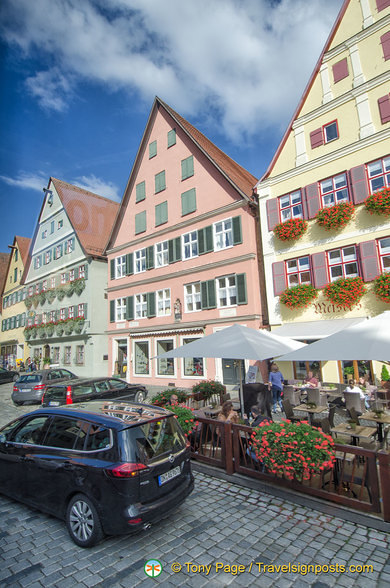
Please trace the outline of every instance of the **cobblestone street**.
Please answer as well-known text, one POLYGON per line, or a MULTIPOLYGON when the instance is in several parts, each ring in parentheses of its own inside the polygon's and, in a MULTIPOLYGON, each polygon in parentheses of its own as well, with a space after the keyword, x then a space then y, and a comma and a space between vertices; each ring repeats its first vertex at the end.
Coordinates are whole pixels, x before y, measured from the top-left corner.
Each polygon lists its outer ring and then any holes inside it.
MULTIPOLYGON (((174 514, 142 534, 108 539, 90 550, 78 548, 69 538, 64 523, 0 495, 0 587, 72 587, 77 584, 83 587, 150 586, 160 583, 166 586, 255 586, 295 587, 358 586, 387 588, 390 584, 389 534, 346 521, 293 503, 196 472, 196 484, 194 492, 174 514), (158 560, 162 566, 162 573, 154 579, 146 577, 144 567, 147 560, 158 560), (371 564, 372 570, 356 571, 350 566, 362 566, 371 564), (316 564, 316 571, 306 571, 306 564, 316 564), (297 567, 291 571, 284 571, 289 565, 297 567)), ((0 425, 33 407, 14 408, 9 400, 11 385, 2 385, 0 389, 0 425)))

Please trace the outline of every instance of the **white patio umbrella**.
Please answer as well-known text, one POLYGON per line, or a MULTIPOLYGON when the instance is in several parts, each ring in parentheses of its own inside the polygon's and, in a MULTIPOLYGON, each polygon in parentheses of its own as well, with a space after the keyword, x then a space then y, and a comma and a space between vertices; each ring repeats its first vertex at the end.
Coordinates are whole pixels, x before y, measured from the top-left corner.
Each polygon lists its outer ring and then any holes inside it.
POLYGON ((288 361, 311 360, 315 361, 340 360, 350 361, 351 360, 374 360, 388 362, 390 359, 390 311, 386 311, 375 317, 364 320, 360 322, 335 333, 319 341, 308 345, 304 348, 288 353, 277 358, 281 361, 288 361))
MULTIPOLYGON (((276 357, 284 353, 307 346, 305 344, 285 337, 279 336, 265 330, 258 330, 237 324, 223 329, 212 334, 157 356, 159 358, 196 357, 242 359, 263 360, 276 357)), ((243 406, 242 383, 242 378, 240 373, 240 401, 241 407, 243 406)))

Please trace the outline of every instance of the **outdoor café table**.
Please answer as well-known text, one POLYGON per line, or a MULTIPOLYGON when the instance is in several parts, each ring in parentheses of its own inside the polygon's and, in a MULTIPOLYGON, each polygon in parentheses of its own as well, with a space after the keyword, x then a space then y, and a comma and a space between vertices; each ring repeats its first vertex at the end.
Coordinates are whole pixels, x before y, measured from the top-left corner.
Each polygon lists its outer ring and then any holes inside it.
POLYGON ((375 433, 376 429, 372 427, 358 425, 354 428, 350 424, 346 423, 341 423, 331 428, 331 432, 336 434, 349 435, 352 440, 352 445, 358 445, 358 441, 360 438, 365 439, 371 439, 375 433))
POLYGON ((300 411, 308 413, 309 417, 309 423, 312 424, 313 419, 313 415, 318 414, 319 414, 328 410, 327 406, 319 406, 311 408, 309 407, 305 404, 303 404, 293 407, 294 412, 295 410, 300 411))
POLYGON ((378 415, 374 412, 366 412, 361 415, 357 418, 364 420, 376 422, 378 435, 378 441, 382 443, 384 436, 384 424, 390 424, 390 413, 385 413, 378 415))

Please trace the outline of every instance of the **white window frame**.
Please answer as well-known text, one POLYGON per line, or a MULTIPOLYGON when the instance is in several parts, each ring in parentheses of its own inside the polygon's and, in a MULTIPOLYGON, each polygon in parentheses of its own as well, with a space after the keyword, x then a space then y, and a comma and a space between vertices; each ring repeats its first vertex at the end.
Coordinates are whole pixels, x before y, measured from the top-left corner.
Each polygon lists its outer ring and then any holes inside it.
POLYGON ((146 248, 144 248, 134 252, 134 273, 142 273, 146 271, 146 248))
POLYGON ((115 258, 115 279, 118 279, 126 276, 126 256, 124 255, 115 258))
MULTIPOLYGON (((182 358, 182 377, 186 379, 199 380, 206 379, 206 363, 203 358, 191 358, 182 358), (191 374, 186 374, 186 362, 190 363, 191 360, 194 365, 191 374), (199 370, 199 366, 197 364, 201 364, 201 370, 199 370), (194 359, 197 360, 194 363, 194 359)), ((182 336, 181 339, 181 346, 198 340, 203 337, 197 336, 182 336)))
POLYGON ((329 177, 324 180, 320 181, 320 188, 322 207, 325 208, 333 206, 342 202, 347 202, 350 200, 347 177, 347 173, 342 173, 334 176, 329 177), (342 178, 344 179, 342 184, 340 184, 342 178), (329 189, 329 183, 331 183, 331 189, 329 189))
POLYGON ((68 307, 68 318, 75 318, 74 315, 74 309, 73 305, 68 307))
POLYGON ((66 284, 66 273, 61 273, 61 284, 66 284))
POLYGON ((195 282, 188 284, 184 285, 184 304, 186 313, 199 312, 202 310, 201 303, 201 289, 200 282, 195 282), (192 305, 192 309, 189 307, 192 305))
POLYGON ((213 224, 214 242, 214 251, 218 251, 229 248, 233 247, 233 226, 232 217, 218 221, 213 224), (221 225, 221 228, 218 227, 221 225))
POLYGON ((220 308, 234 307, 237 306, 237 289, 236 274, 231 274, 226 276, 222 276, 216 279, 217 287, 217 307, 220 308), (226 303, 223 302, 226 300, 226 303))
POLYGON ((80 317, 84 317, 85 315, 85 303, 80 303, 79 305, 78 303, 78 308, 77 312, 78 312, 77 316, 80 317))
POLYGON ((390 237, 385 237, 381 239, 378 239, 378 249, 380 261, 380 267, 382 272, 390 272, 390 237), (383 246, 381 242, 388 241, 389 243, 383 246), (384 260, 386 260, 386 264, 385 265, 384 260))
POLYGON ((126 320, 126 298, 124 297, 122 298, 117 298, 115 301, 115 321, 118 322, 122 322, 126 320))
POLYGON ((135 318, 136 320, 144 318, 147 318, 147 294, 145 293, 140 293, 142 294, 137 294, 136 293, 134 302, 135 308, 135 318))
POLYGON ((157 316, 161 317, 162 316, 167 316, 171 315, 171 292, 170 288, 164 288, 156 292, 156 296, 157 316))
POLYGON ((197 229, 188 233, 182 234, 182 259, 185 260, 192 259, 198 257, 199 253, 198 252, 198 234, 197 229))
POLYGON ((150 346, 150 340, 135 340, 133 343, 133 376, 141 376, 145 377, 151 375, 151 369, 150 346), (146 372, 137 372, 136 345, 147 345, 147 359, 146 372))
POLYGON ((298 218, 303 219, 303 211, 301 190, 297 190, 290 193, 284 195, 278 198, 279 213, 281 222, 285 222, 291 219, 298 218))
POLYGON ((341 278, 358 277, 359 275, 359 270, 358 263, 356 245, 349 245, 337 249, 333 249, 327 252, 327 261, 330 281, 332 282, 336 281, 341 278), (356 267, 356 272, 351 272, 347 271, 347 266, 355 263, 356 267), (341 268, 341 275, 332 275, 332 269, 339 268, 337 267, 341 268), (340 252, 339 258, 332 261, 331 258, 331 254, 337 253, 335 252, 340 252), (352 247, 354 250, 354 254, 347 254, 345 250, 351 249, 352 247))
POLYGON ((75 270, 73 269, 72 268, 69 272, 69 281, 72 282, 75 280, 75 270))
POLYGON ((169 263, 169 250, 168 241, 164 241, 159 243, 155 244, 155 250, 154 248, 155 258, 155 268, 163 267, 168 265, 169 263))
MULTIPOLYGON (((170 361, 167 359, 160 359, 156 358, 156 368, 155 372, 158 377, 163 378, 176 378, 176 363, 174 359, 170 361), (173 369, 171 373, 160 373, 160 366, 165 364, 173 365, 173 369)), ((172 342, 172 352, 175 347, 173 338, 160 338, 156 339, 155 346, 156 351, 155 355, 161 354, 162 351, 158 349, 159 344, 166 342, 172 342)))
POLYGON ((384 188, 390 186, 390 156, 373 161, 367 164, 367 173, 368 175, 371 193, 374 193, 384 188))
POLYGON ((80 265, 79 268, 79 273, 78 271, 79 278, 85 278, 85 265, 80 265))
POLYGON ((60 311, 60 320, 65 320, 66 318, 66 310, 65 308, 61 308, 60 311))
POLYGON ((54 289, 56 286, 56 277, 54 276, 55 277, 51 277, 51 289, 54 289))
POLYGON ((76 356, 75 361, 76 365, 84 365, 85 361, 85 346, 81 344, 82 345, 76 345, 76 356))
POLYGON ((72 353, 72 347, 67 345, 67 346, 64 347, 64 365, 71 365, 72 353))
POLYGON ((285 261, 285 265, 287 278, 287 283, 289 288, 302 284, 311 284, 311 277, 310 256, 303 256, 298 258, 289 259, 285 261), (310 278, 305 280, 304 275, 308 273, 310 278), (292 281, 294 275, 298 278, 296 282, 292 281), (293 266, 295 261, 295 267, 293 266))

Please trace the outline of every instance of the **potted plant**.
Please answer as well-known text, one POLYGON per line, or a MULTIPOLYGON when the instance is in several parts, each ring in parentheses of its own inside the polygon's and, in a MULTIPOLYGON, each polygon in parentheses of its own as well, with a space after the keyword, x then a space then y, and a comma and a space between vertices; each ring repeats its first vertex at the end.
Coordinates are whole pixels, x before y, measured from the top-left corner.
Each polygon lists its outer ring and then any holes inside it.
POLYGON ((76 317, 74 320, 74 329, 76 333, 81 333, 83 329, 85 322, 85 318, 83 317, 76 317))
POLYGON ((37 307, 39 303, 39 296, 40 295, 36 294, 31 297, 33 306, 35 307, 33 308, 37 308, 37 307))
POLYGON ((262 423, 259 427, 256 427, 251 436, 251 446, 259 461, 263 463, 270 473, 281 475, 290 480, 294 479, 300 482, 310 479, 311 475, 332 467, 335 461, 334 443, 332 437, 321 430, 311 426, 306 422, 293 423, 287 419, 280 422, 275 422, 266 424, 262 423))
POLYGON ((64 328, 64 332, 66 335, 70 335, 73 331, 74 326, 74 322, 72 318, 69 318, 65 320, 63 324, 64 328))
POLYGON ((194 396, 194 400, 198 401, 201 400, 208 400, 212 396, 216 394, 221 396, 226 393, 226 389, 224 385, 217 381, 211 380, 205 380, 193 385, 192 389, 192 393, 194 396))
POLYGON ((49 303, 52 303, 56 296, 56 292, 55 289, 51 289, 46 292, 46 299, 47 299, 49 303))
POLYGON ((310 284, 302 284, 289 288, 288 288, 281 294, 280 298, 280 302, 286 306, 292 309, 297 308, 307 307, 313 299, 317 297, 318 293, 316 289, 310 284))
POLYGON ((381 385, 383 386, 386 382, 390 380, 390 375, 386 365, 382 365, 381 374, 381 385))
POLYGON ((290 219, 275 226, 273 230, 278 239, 282 241, 291 241, 299 239, 307 230, 308 224, 305 220, 298 218, 290 219))
POLYGON ((367 198, 364 203, 367 211, 371 214, 377 214, 379 215, 390 216, 390 187, 386 187, 374 193, 367 198))
POLYGON ((74 292, 78 295, 80 295, 85 288, 85 279, 83 278, 78 278, 73 282, 74 292))
POLYGON ((57 336, 62 336, 64 332, 64 324, 62 320, 61 320, 57 322, 56 327, 56 332, 57 336))
POLYGON ((167 409, 174 413, 183 431, 185 436, 188 437, 188 436, 198 424, 194 418, 192 410, 188 407, 177 404, 173 406, 170 405, 166 406, 167 409))
POLYGON ((55 324, 51 322, 52 323, 47 323, 46 328, 46 333, 48 336, 52 336, 54 333, 55 328, 55 324))
POLYGON ((46 291, 43 290, 37 295, 40 303, 43 306, 46 301, 46 291))
POLYGON ((49 369, 50 367, 51 361, 50 357, 44 357, 42 361, 43 361, 43 369, 49 369))
POLYGON ((24 301, 25 305, 27 309, 31 309, 33 303, 32 298, 33 297, 27 297, 24 301))
POLYGON ((327 230, 330 230, 344 227, 351 219, 355 212, 355 208, 351 202, 341 202, 340 204, 320 209, 317 213, 315 218, 318 224, 327 230))
POLYGON ((185 392, 176 388, 169 388, 154 395, 151 400, 151 404, 159 406, 164 406, 168 404, 172 395, 175 394, 178 398, 178 403, 182 403, 186 401, 187 396, 185 392))
POLYGON ((384 302, 390 303, 390 272, 384 272, 377 277, 374 281, 374 291, 377 297, 384 302))
POLYGON ((56 295, 59 301, 61 301, 64 299, 66 292, 65 288, 62 286, 58 286, 56 289, 56 295))
POLYGON ((363 280, 359 277, 352 278, 341 278, 333 282, 331 282, 325 287, 324 292, 327 299, 334 304, 341 307, 345 310, 350 309, 359 302, 365 291, 365 286, 363 280))

